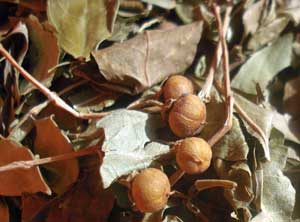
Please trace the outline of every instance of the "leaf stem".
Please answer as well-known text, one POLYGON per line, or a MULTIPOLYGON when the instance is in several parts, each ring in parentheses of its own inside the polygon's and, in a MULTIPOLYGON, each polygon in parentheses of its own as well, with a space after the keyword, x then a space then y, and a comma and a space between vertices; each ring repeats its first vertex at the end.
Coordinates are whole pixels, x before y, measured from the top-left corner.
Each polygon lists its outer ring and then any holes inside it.
POLYGON ((171 175, 169 179, 170 183, 171 186, 175 185, 182 177, 183 175, 184 177, 185 172, 180 169, 179 168, 176 172, 171 175))
MULTIPOLYGON (((212 6, 214 14, 216 18, 218 28, 219 36, 221 42, 223 54, 223 71, 224 73, 223 82, 225 90, 224 89, 224 94, 226 106, 226 120, 223 126, 213 137, 209 139, 208 143, 212 146, 218 142, 231 128, 232 127, 233 107, 234 103, 234 99, 232 96, 230 84, 230 76, 229 61, 228 50, 226 41, 225 37, 226 33, 224 32, 224 28, 222 24, 220 13, 220 7, 214 3, 213 2, 213 6, 212 6)), ((225 20, 229 19, 230 14, 232 9, 232 5, 228 5, 226 9, 225 16, 225 20)))
POLYGON ((202 179, 200 180, 196 180, 194 184, 197 190, 198 191, 200 192, 207 189, 217 187, 222 187, 226 189, 232 189, 238 186, 237 185, 235 182, 229 180, 211 179, 202 179))
MULTIPOLYGON (((208 102, 210 99, 210 94, 213 83, 214 77, 216 70, 220 63, 222 55, 222 39, 220 38, 216 47, 214 55, 209 67, 207 76, 204 84, 201 91, 198 94, 198 96, 204 100, 206 102, 208 102)), ((230 19, 230 17, 229 15, 232 9, 231 7, 227 7, 224 19, 223 26, 223 33, 227 33, 228 28, 230 19)))
POLYGON ((17 62, 9 53, 3 46, 0 42, 0 52, 8 61, 25 79, 31 83, 43 94, 51 101, 57 106, 65 110, 74 116, 78 118, 85 119, 96 119, 101 118, 105 116, 110 113, 105 112, 99 113, 86 113, 88 114, 79 113, 71 107, 55 93, 51 91, 46 87, 42 84, 23 68, 17 62))
POLYGON ((38 159, 31 160, 25 161, 16 161, 0 167, 0 172, 5 172, 13 170, 26 170, 39 165, 42 165, 51 163, 61 161, 72 159, 83 156, 89 155, 93 155, 100 152, 99 146, 92 146, 87 148, 81 149, 78 151, 76 151, 68 153, 55 156, 38 159))
MULTIPOLYGON (((242 108, 236 100, 234 103, 234 107, 237 112, 249 125, 258 135, 262 137, 262 138, 266 144, 269 144, 269 142, 265 134, 262 130, 248 115, 242 108)), ((214 84, 217 89, 220 93, 224 95, 225 94, 224 90, 216 80, 214 83, 214 84)))

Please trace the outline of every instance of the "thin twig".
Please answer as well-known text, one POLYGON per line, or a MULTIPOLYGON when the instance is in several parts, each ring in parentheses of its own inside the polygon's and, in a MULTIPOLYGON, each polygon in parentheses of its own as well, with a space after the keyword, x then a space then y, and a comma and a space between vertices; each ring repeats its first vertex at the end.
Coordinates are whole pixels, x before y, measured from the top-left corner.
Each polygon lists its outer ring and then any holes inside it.
MULTIPOLYGON (((265 143, 267 144, 269 143, 268 139, 263 131, 248 115, 239 104, 236 100, 234 103, 234 108, 236 111, 249 125, 259 136, 261 136, 265 143)), ((217 81, 216 82, 215 80, 214 85, 221 94, 225 95, 225 91, 217 81)))
POLYGON ((157 100, 152 99, 149 99, 145 100, 139 100, 139 102, 132 104, 131 104, 126 108, 129 109, 138 109, 142 108, 146 106, 157 106, 162 107, 164 104, 161 102, 157 100))
POLYGON ((169 179, 171 186, 175 185, 185 173, 185 172, 180 169, 179 168, 176 172, 171 175, 169 179))
POLYGON ((69 61, 66 61, 64 62, 63 62, 54 66, 49 69, 48 70, 48 74, 52 73, 53 72, 57 70, 55 69, 57 69, 64 66, 69 65, 73 62, 69 61))
POLYGON ((268 139, 265 134, 262 130, 248 115, 241 107, 237 102, 235 102, 234 107, 238 114, 240 114, 240 115, 249 125, 257 134, 261 136, 265 143, 267 144, 269 143, 268 139))
POLYGON ((6 165, 0 167, 0 172, 5 172, 13 170, 26 170, 39 165, 42 165, 51 163, 61 161, 72 159, 83 156, 96 154, 96 153, 100 152, 99 146, 94 146, 86 148, 80 150, 76 152, 72 152, 59 155, 50 157, 32 160, 24 161, 16 161, 6 165))
POLYGON ((37 80, 31 75, 23 68, 19 65, 16 61, 8 52, 3 46, 0 42, 0 52, 8 61, 27 81, 31 83, 43 94, 51 101, 57 106, 65 110, 74 116, 78 118, 85 119, 96 119, 101 118, 105 116, 110 113, 105 112, 99 113, 86 113, 88 114, 80 113, 78 112, 71 107, 63 100, 53 92, 51 91, 37 80))
MULTIPOLYGON (((208 143, 212 146, 216 144, 231 128, 232 126, 233 108, 234 100, 231 94, 230 81, 230 75, 229 62, 228 51, 225 36, 226 33, 222 24, 220 13, 220 7, 213 3, 213 10, 215 14, 217 22, 220 41, 222 48, 222 50, 218 50, 218 47, 216 52, 215 63, 216 66, 220 59, 220 56, 223 55, 223 63, 224 79, 224 84, 226 89, 225 96, 224 94, 227 109, 226 114, 227 118, 223 126, 213 137, 208 140, 208 143), (223 54, 222 53, 223 50, 223 54)), ((182 170, 177 170, 170 178, 171 184, 173 185, 185 174, 182 170)), ((223 22, 226 23, 226 31, 229 23, 230 14, 232 10, 232 6, 230 4, 226 9, 225 17, 223 22)), ((212 68, 212 73, 209 78, 207 85, 209 91, 207 91, 206 95, 209 95, 210 90, 213 78, 215 68, 212 68)))
MULTIPOLYGON (((202 101, 208 102, 210 99, 210 94, 213 83, 215 73, 220 63, 222 54, 222 40, 220 37, 213 57, 213 58, 209 67, 208 73, 204 84, 201 91, 199 92, 198 96, 204 100, 202 101)), ((231 7, 227 7, 226 10, 226 11, 223 24, 223 33, 226 33, 228 29, 229 25, 230 17, 229 15, 232 9, 231 7)))
POLYGON ((162 109, 162 107, 160 106, 153 106, 149 107, 146 107, 140 110, 147 113, 160 113, 162 109))
MULTIPOLYGON (((234 99, 232 96, 230 84, 230 76, 229 61, 228 50, 226 41, 225 36, 226 34, 223 29, 222 24, 220 13, 220 7, 214 3, 212 7, 213 9, 214 14, 216 17, 217 24, 218 28, 219 36, 221 40, 223 54, 222 55, 223 61, 222 66, 223 64, 223 71, 224 73, 223 82, 225 89, 224 94, 226 106, 226 120, 223 126, 208 142, 212 147, 215 144, 230 130, 232 126, 233 108, 234 103, 234 99)), ((229 17, 232 9, 232 5, 228 5, 225 15, 225 19, 229 17)))
POLYGON ((194 184, 196 189, 200 192, 206 189, 208 189, 218 187, 222 187, 228 189, 232 189, 237 187, 237 184, 234 182, 229 180, 211 179, 203 179, 199 180, 196 180, 194 184))
MULTIPOLYGON (((12 134, 13 136, 14 130, 18 130, 21 126, 23 124, 27 121, 30 116, 32 116, 34 117, 39 114, 41 110, 45 108, 45 107, 49 105, 50 101, 49 99, 30 109, 21 119, 15 127, 14 125, 14 127, 10 133, 8 137, 11 137, 12 134)), ((58 91, 58 95, 62 95, 87 82, 89 82, 88 81, 84 79, 82 80, 77 82, 65 88, 59 92, 58 91)))
POLYGON ((233 98, 234 97, 229 97, 229 99, 226 103, 227 108, 226 113, 227 117, 225 122, 222 128, 211 138, 207 141, 210 146, 213 147, 226 133, 230 130, 232 126, 233 108, 234 103, 233 98))

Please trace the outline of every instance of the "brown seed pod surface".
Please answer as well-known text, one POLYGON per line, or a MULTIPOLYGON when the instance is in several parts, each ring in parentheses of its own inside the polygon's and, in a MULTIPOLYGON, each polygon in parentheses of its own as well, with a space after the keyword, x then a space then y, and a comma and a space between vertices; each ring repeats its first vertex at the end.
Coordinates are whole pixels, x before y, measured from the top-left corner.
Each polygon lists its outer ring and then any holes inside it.
POLYGON ((200 99, 200 98, 195 95, 190 94, 188 95, 182 96, 176 101, 174 103, 169 112, 168 118, 168 122, 171 130, 175 135, 182 138, 192 136, 200 132, 204 125, 206 120, 206 107, 204 103, 200 99))
POLYGON ((155 212, 163 208, 167 203, 171 188, 168 177, 161 170, 153 168, 148 168, 139 173, 133 180, 131 188, 131 196, 136 205, 137 209, 142 212, 155 212))
POLYGON ((184 171, 189 174, 196 174, 201 173, 205 171, 209 168, 211 162, 212 156, 212 151, 210 146, 204 139, 195 137, 191 137, 183 140, 179 142, 176 146, 176 161, 180 168, 184 171))
POLYGON ((192 82, 187 78, 181 75, 174 75, 168 78, 168 79, 163 86, 163 93, 164 101, 167 101, 171 99, 177 99, 183 95, 189 94, 193 94, 194 90, 194 88, 192 82))

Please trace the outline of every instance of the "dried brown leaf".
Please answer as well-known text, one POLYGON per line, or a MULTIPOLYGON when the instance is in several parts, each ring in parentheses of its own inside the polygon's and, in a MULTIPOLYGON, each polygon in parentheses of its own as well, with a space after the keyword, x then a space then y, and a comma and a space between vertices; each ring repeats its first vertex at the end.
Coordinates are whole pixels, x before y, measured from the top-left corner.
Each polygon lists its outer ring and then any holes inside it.
POLYGON ((22 196, 22 221, 30 221, 31 217, 38 213, 39 210, 47 204, 48 204, 50 198, 40 194, 25 194, 23 195, 22 196))
POLYGON ((46 9, 46 0, 0 0, 0 2, 7 2, 19 4, 19 6, 30 9, 36 11, 40 12, 41 11, 45 11, 46 9))
MULTIPOLYGON (((60 53, 58 45, 57 40, 54 34, 51 30, 50 24, 46 23, 40 23, 37 17, 31 15, 24 20, 24 21, 28 29, 30 42, 29 52, 27 56, 30 66, 28 70, 30 74, 47 87, 50 87, 52 80, 54 76, 54 72, 50 73, 47 71, 58 64, 59 54, 60 53)), ((20 83, 20 91, 22 95, 26 94, 36 88, 33 85, 27 81, 25 81, 20 83)))
POLYGON ((114 196, 110 189, 103 189, 102 187, 98 169, 100 164, 98 156, 93 156, 85 159, 83 165, 88 165, 89 167, 81 176, 75 184, 63 195, 49 201, 45 206, 40 198, 36 199, 36 203, 43 206, 42 208, 37 207, 38 212, 34 215, 30 215, 30 222, 38 222, 42 221, 49 222, 89 222, 87 221, 96 222, 106 222, 114 203, 114 196))
POLYGON ((198 43, 199 43, 202 31, 202 21, 188 25, 182 26, 169 30, 155 30, 144 33, 122 43, 117 43, 108 48, 93 52, 93 55, 99 67, 100 71, 107 81, 128 86, 132 88, 134 94, 138 93, 161 81, 169 75, 185 71, 191 64, 195 55, 198 43))
POLYGON ((111 35, 115 19, 119 4, 119 0, 112 0, 108 1, 104 0, 71 0, 73 1, 65 0, 47 0, 47 13, 49 21, 55 28, 57 32, 57 36, 60 46, 68 53, 75 57, 89 57, 90 53, 96 45, 96 44, 101 42, 111 35))
MULTIPOLYGON (((7 196, 19 196, 26 192, 26 193, 30 193, 43 192, 48 194, 52 194, 50 189, 42 177, 38 167, 33 167, 29 169, 20 169, 3 172, 0 173, 0 194, 7 196)), ((34 157, 30 150, 10 140, 0 137, 0 166, 6 165, 15 161, 34 160, 34 157)))
MULTIPOLYGON (((49 157, 66 153, 73 152, 72 146, 69 140, 57 126, 52 117, 35 120, 36 130, 36 137, 34 142, 35 152, 39 154, 42 157, 49 157)), ((45 165, 45 168, 55 177, 51 180, 50 178, 49 183, 52 188, 54 192, 60 194, 66 191, 69 186, 76 181, 79 173, 79 167, 77 159, 68 160, 52 163, 45 165)))

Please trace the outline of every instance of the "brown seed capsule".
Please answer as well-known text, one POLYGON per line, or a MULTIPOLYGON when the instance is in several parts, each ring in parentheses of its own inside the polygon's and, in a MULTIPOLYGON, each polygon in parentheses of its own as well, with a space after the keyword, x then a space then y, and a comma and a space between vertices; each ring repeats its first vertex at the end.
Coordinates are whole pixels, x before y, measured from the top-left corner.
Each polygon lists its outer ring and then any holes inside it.
POLYGON ((138 210, 142 212, 154 212, 159 210, 163 208, 167 203, 171 188, 167 175, 160 170, 153 168, 149 168, 144 170, 136 176, 133 180, 131 190, 131 194, 132 198, 135 203, 138 210))
POLYGON ((174 75, 168 78, 168 79, 163 86, 163 93, 164 101, 167 101, 171 99, 178 99, 180 96, 188 94, 193 94, 194 90, 194 88, 192 82, 187 78, 181 75, 174 75))
POLYGON ((200 99, 200 98, 195 95, 190 94, 181 97, 176 101, 175 101, 170 110, 168 116, 168 121, 171 131, 177 136, 182 138, 195 135, 200 132, 203 127, 205 123, 206 117, 206 107, 204 103, 200 99))
POLYGON ((200 138, 195 137, 191 137, 183 140, 179 142, 176 146, 176 159, 177 163, 181 169, 182 170, 189 174, 196 174, 201 173, 205 171, 209 168, 211 162, 212 156, 212 151, 210 145, 204 140, 200 138))

